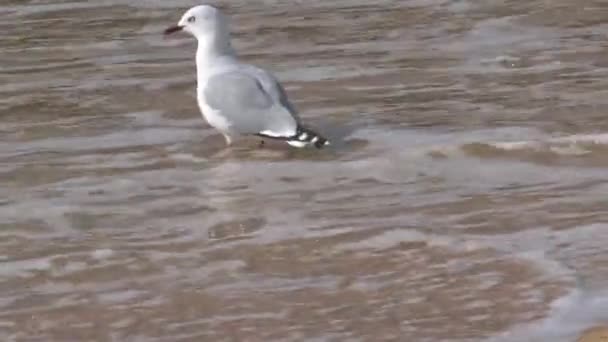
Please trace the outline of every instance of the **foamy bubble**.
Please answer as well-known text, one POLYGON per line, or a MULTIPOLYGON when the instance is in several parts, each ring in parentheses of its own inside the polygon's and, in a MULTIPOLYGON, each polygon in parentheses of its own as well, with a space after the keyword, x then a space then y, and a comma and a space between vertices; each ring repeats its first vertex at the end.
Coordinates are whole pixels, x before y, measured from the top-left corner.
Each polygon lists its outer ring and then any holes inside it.
POLYGON ((97 249, 92 252, 91 255, 94 259, 99 260, 106 259, 114 255, 114 251, 111 249, 97 249))

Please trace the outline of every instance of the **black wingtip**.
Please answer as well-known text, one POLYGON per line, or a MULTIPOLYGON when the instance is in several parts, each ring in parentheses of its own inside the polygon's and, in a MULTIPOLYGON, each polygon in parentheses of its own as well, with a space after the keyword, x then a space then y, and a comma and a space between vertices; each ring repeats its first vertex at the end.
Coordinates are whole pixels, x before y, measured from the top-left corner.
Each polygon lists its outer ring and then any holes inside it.
POLYGON ((329 142, 326 138, 312 130, 308 128, 304 127, 298 127, 296 135, 294 136, 294 140, 296 140, 309 143, 318 149, 322 148, 329 144, 329 142))
POLYGON ((312 144, 312 145, 318 149, 320 149, 328 145, 330 145, 330 143, 327 139, 317 135, 318 140, 312 144))
POLYGON ((298 127, 296 133, 296 134, 287 137, 274 135, 266 133, 260 133, 254 134, 261 137, 284 141, 285 141, 291 145, 298 147, 312 146, 318 149, 328 146, 330 144, 329 140, 317 133, 310 129, 303 127, 298 127))

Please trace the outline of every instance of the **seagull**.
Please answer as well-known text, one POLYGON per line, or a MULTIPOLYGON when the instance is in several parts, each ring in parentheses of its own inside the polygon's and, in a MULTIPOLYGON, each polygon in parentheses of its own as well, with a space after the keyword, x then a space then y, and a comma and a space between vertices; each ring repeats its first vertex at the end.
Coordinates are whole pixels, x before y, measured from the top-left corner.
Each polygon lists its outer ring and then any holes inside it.
POLYGON ((217 8, 207 5, 201 5, 188 9, 177 24, 166 29, 163 34, 167 35, 184 30, 198 40, 196 55, 197 83, 197 101, 201 112, 206 121, 223 135, 228 146, 239 136, 256 136, 284 141, 289 145, 300 148, 311 146, 318 148, 329 145, 329 141, 321 135, 303 125, 296 110, 289 100, 283 87, 271 73, 261 68, 239 61, 231 44, 229 22, 228 18, 217 8))

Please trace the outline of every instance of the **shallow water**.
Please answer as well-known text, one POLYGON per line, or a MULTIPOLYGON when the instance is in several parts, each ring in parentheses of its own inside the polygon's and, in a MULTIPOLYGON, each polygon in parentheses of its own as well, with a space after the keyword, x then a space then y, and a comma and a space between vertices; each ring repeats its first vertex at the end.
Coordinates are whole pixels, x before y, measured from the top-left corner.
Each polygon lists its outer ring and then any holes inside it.
POLYGON ((160 33, 195 1, 122 0, 92 1, 8 0, 0 6, 0 337, 6 341, 302 341, 573 341, 582 330, 608 320, 608 97, 608 6, 602 1, 504 1, 497 5, 479 1, 418 0, 400 1, 220 2, 233 18, 235 45, 244 59, 272 70, 282 80, 304 119, 335 140, 331 150, 295 151, 274 143, 258 149, 256 139, 244 140, 231 148, 200 117, 194 98, 193 40, 184 35, 165 39, 160 33))

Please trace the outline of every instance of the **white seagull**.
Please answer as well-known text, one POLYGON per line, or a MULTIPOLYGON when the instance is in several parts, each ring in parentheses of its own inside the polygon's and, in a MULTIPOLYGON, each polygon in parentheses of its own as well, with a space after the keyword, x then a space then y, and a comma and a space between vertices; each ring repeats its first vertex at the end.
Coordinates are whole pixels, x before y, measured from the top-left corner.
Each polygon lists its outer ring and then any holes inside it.
POLYGON ((177 25, 165 29, 165 35, 180 31, 185 31, 193 35, 198 40, 198 47, 196 53, 197 83, 197 99, 200 110, 208 123, 223 134, 228 145, 238 136, 255 135, 267 138, 282 140, 295 147, 313 146, 320 148, 330 143, 327 139, 301 124, 297 112, 289 101, 281 84, 267 71, 252 65, 240 62, 231 44, 228 20, 219 9, 204 4, 190 9, 182 16, 177 25))

